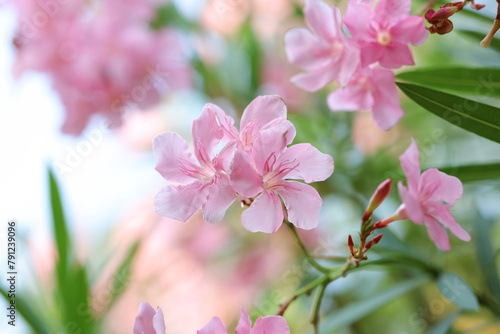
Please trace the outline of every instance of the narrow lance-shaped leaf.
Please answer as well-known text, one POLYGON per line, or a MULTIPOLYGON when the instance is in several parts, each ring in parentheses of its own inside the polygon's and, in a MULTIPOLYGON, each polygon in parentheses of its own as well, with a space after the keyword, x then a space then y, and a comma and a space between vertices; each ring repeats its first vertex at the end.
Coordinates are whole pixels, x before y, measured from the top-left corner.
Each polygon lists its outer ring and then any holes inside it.
POLYGON ((439 167, 439 170, 447 174, 455 176, 459 178, 463 182, 479 181, 484 180, 500 179, 500 163, 492 163, 494 164, 471 165, 443 167, 439 167))
MULTIPOLYGON (((477 32, 479 31, 465 30, 457 29, 457 32, 465 37, 477 42, 478 47, 479 47, 479 43, 484 39, 487 33, 477 32)), ((498 38, 494 38, 491 42, 488 48, 488 49, 500 52, 500 41, 498 38)), ((490 25, 491 23, 493 20, 491 20, 490 25)))
POLYGON ((410 98, 424 108, 452 124, 491 140, 500 143, 500 109, 495 107, 429 88, 412 84, 397 82, 398 87, 410 98))
POLYGON ((483 96, 500 97, 500 68, 477 68, 455 67, 449 68, 425 68, 407 72, 399 73, 395 78, 428 87, 469 94, 477 96, 483 96))
MULTIPOLYGON (((30 304, 26 301, 24 297, 23 297, 16 293, 15 299, 10 298, 8 291, 3 290, 0 286, 0 294, 4 297, 7 302, 7 307, 9 307, 11 300, 15 300, 15 305, 16 311, 26 322, 31 328, 33 332, 43 334, 48 333, 45 326, 39 318, 35 315, 34 311, 30 308, 30 304)), ((8 315, 4 321, 9 321, 8 315)))
POLYGON ((467 283, 459 276, 453 273, 449 272, 443 272, 439 277, 437 283, 439 289, 442 295, 461 308, 467 310, 472 310, 476 311, 479 310, 479 305, 478 300, 475 294, 467 283))
POLYGON ((343 328, 361 319, 371 313, 375 311, 404 294, 424 284, 429 281, 429 276, 425 275, 426 276, 420 276, 413 279, 396 284, 378 294, 363 299, 363 300, 351 303, 343 308, 335 311, 332 316, 325 320, 323 326, 329 334, 336 329, 343 328))
POLYGON ((69 251, 70 243, 65 216, 62 206, 60 194, 58 186, 52 170, 49 169, 48 173, 49 175, 50 197, 53 220, 53 228, 59 259, 56 267, 57 275, 60 285, 65 279, 69 261, 69 251))

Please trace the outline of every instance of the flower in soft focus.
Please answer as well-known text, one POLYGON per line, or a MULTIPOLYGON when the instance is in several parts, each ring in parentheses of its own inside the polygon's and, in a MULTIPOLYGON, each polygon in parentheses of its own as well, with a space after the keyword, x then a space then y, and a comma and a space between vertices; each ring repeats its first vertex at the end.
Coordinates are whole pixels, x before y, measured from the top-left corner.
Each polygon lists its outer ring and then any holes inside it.
POLYGON ((293 77, 292 81, 301 88, 310 91, 317 91, 333 80, 337 80, 342 86, 347 83, 359 64, 359 52, 345 35, 342 29, 342 17, 339 7, 331 8, 322 1, 308 0, 304 9, 305 19, 311 30, 304 28, 294 28, 285 33, 285 50, 289 61, 294 65, 307 71, 293 77))
POLYGON ((463 9, 463 2, 453 2, 442 6, 436 11, 429 9, 425 15, 425 19, 433 26, 427 28, 431 34, 436 33, 442 35, 451 32, 453 28, 453 24, 448 18, 457 12, 463 9))
POLYGON ((370 218, 374 210, 380 206, 381 204, 389 194, 392 186, 392 179, 387 179, 378 186, 371 198, 368 206, 364 213, 362 221, 365 222, 370 218))
POLYGON ((261 133, 254 143, 251 154, 239 149, 235 153, 230 176, 232 188, 239 194, 249 199, 250 207, 242 213, 242 223, 246 229, 252 232, 258 232, 275 233, 283 222, 284 215, 280 196, 287 211, 288 220, 297 227, 303 229, 314 229, 318 224, 322 200, 318 193, 313 187, 306 184, 288 179, 300 179, 308 183, 325 180, 333 173, 334 165, 333 158, 327 154, 323 154, 310 144, 298 144, 287 148, 282 134, 277 129, 261 133))
POLYGON ((365 67, 378 61, 381 66, 387 68, 398 68, 404 65, 414 65, 413 57, 409 48, 408 44, 418 45, 424 42, 428 36, 422 17, 408 15, 411 8, 411 0, 379 0, 372 12, 371 5, 372 1, 368 1, 350 0, 344 21, 351 34, 361 50, 361 66, 365 67))
POLYGON ((192 155, 189 150, 189 144, 175 132, 167 132, 159 135, 154 139, 153 146, 156 162, 156 169, 167 181, 182 183, 187 185, 169 185, 160 190, 155 199, 155 209, 158 214, 170 218, 185 221, 201 208, 205 222, 216 223, 220 221, 229 207, 236 198, 236 194, 232 189, 224 169, 227 164, 226 159, 232 156, 228 154, 216 154, 216 148, 224 135, 223 131, 217 123, 215 115, 211 105, 206 105, 200 117, 193 122, 192 135, 196 159, 192 155))
POLYGON ((60 96, 65 109, 65 118, 62 127, 62 132, 77 135, 82 132, 93 115, 100 114, 106 117, 112 125, 120 125, 122 113, 128 110, 140 110, 148 108, 159 102, 161 97, 171 90, 187 88, 191 83, 191 74, 189 65, 182 51, 180 38, 176 33, 168 29, 153 30, 148 27, 149 21, 153 18, 158 1, 130 1, 104 0, 94 7, 83 1, 75 1, 63 4, 55 2, 45 4, 32 0, 14 1, 19 13, 19 21, 14 43, 17 51, 13 72, 18 76, 27 71, 32 70, 46 73, 51 77, 54 88, 60 96))
POLYGON ((457 199, 461 198, 463 190, 461 181, 457 178, 444 173, 435 168, 429 169, 421 173, 420 167, 418 146, 413 139, 411 145, 400 158, 402 168, 407 178, 407 187, 404 186, 402 182, 398 183, 399 192, 403 203, 391 220, 402 219, 408 219, 417 224, 425 223, 431 240, 436 244, 439 249, 449 251, 450 247, 448 235, 441 224, 448 228, 455 236, 464 241, 469 241, 471 237, 455 220, 450 211, 457 199))
POLYGON ((373 67, 370 67, 358 70, 346 87, 338 89, 330 94, 327 100, 329 108, 333 111, 346 111, 371 110, 374 120, 379 127, 384 130, 390 130, 400 119, 404 113, 399 104, 399 98, 394 80, 394 75, 392 71, 373 67))
MULTIPOLYGON (((244 308, 241 308, 241 312, 239 322, 235 330, 236 334, 263 334, 267 333, 278 334, 289 334, 290 332, 289 326, 284 318, 280 316, 273 316, 259 317, 252 329, 252 323, 250 318, 244 308)), ((226 328, 221 319, 214 316, 208 324, 197 332, 197 334, 227 334, 226 328)))
POLYGON ((145 302, 141 302, 139 306, 139 313, 135 319, 133 330, 133 334, 164 334, 166 329, 166 328, 162 311, 158 306, 156 312, 152 306, 145 302))

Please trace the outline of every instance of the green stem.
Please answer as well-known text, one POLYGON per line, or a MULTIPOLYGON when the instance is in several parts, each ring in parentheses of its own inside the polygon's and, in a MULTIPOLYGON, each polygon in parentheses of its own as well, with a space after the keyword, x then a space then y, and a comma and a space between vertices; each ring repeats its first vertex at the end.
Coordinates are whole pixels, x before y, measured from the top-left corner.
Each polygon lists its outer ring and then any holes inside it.
POLYGON ((302 242, 300 238, 294 225, 289 222, 285 220, 285 224, 289 227, 292 232, 292 234, 297 243, 303 252, 308 262, 315 268, 319 271, 323 273, 328 273, 329 269, 324 267, 319 264, 312 258, 302 242))
POLYGON ((319 313, 321 304, 324 294, 327 285, 331 282, 327 281, 320 285, 315 297, 314 303, 310 321, 313 325, 315 333, 318 334, 319 332, 319 313))

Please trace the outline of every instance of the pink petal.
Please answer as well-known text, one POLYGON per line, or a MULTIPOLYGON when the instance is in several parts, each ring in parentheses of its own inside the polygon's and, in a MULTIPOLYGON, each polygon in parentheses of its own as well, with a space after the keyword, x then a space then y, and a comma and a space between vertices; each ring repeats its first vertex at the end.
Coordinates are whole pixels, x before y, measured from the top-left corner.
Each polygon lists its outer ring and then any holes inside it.
POLYGON ((308 24, 315 33, 322 39, 327 41, 331 41, 335 38, 336 34, 335 19, 335 14, 330 6, 325 3, 321 1, 313 0, 308 0, 304 9, 304 15, 306 20, 308 24))
POLYGON ((230 185, 228 176, 224 174, 217 174, 214 178, 214 182, 210 188, 210 192, 207 200, 202 209, 203 217, 204 221, 210 223, 217 223, 221 221, 230 205, 235 201, 237 197, 236 193, 230 185))
POLYGON ((264 96, 260 96, 254 99, 247 107, 244 111, 241 119, 240 128, 242 134, 246 126, 252 122, 256 131, 260 129, 263 126, 277 118, 287 118, 287 109, 283 100, 278 95, 266 95, 264 96))
POLYGON ((404 44, 397 42, 391 42, 390 44, 384 47, 384 51, 379 61, 380 66, 390 69, 398 68, 404 65, 413 65, 415 64, 410 50, 408 46, 404 44))
POLYGON ((227 331, 225 326, 221 319, 218 317, 213 317, 208 324, 207 324, 201 329, 197 331, 197 334, 227 334, 227 331))
POLYGON ((319 222, 319 215, 321 208, 322 200, 319 194, 312 186, 295 181, 286 181, 283 189, 279 193, 287 210, 288 216, 288 220, 298 228, 308 230, 318 227, 319 222))
POLYGON ((207 159, 211 161, 214 156, 217 146, 224 135, 223 131, 218 124, 216 117, 211 105, 205 105, 201 115, 197 119, 193 121, 192 130, 191 132, 195 149, 195 155, 200 163, 207 159), (201 152, 206 151, 206 155, 201 152))
POLYGON ((244 211, 241 218, 243 226, 250 232, 256 232, 275 233, 282 224, 284 216, 281 202, 278 196, 273 191, 264 190, 253 202, 249 208, 244 211))
POLYGON ((349 85, 344 88, 340 88, 330 93, 327 99, 327 103, 329 107, 332 111, 347 111, 368 110, 372 109, 373 105, 373 97, 372 93, 368 90, 364 90, 360 85, 349 85))
POLYGON ((232 140, 232 141, 226 144, 221 150, 218 155, 214 158, 213 163, 213 164, 217 171, 224 171, 227 173, 229 173, 233 160, 235 149, 236 148, 238 143, 236 140, 232 140))
POLYGON ((452 233, 458 238, 464 241, 471 241, 471 236, 456 222, 454 218, 448 210, 447 206, 441 203, 436 203, 433 210, 432 215, 438 220, 446 227, 449 228, 452 233))
POLYGON ((285 51, 288 59, 291 64, 306 70, 326 66, 331 60, 331 54, 330 45, 321 42, 318 37, 314 35, 306 28, 294 28, 287 31, 284 37, 285 51))
POLYGON ((463 193, 463 189, 461 181, 457 178, 453 176, 448 175, 442 172, 435 168, 431 168, 423 172, 420 181, 419 188, 420 192, 425 191, 427 184, 432 184, 435 182, 439 182, 439 186, 435 188, 431 195, 429 199, 433 201, 443 201, 451 205, 455 204, 456 200, 460 198, 463 193))
POLYGON ((378 43, 370 42, 366 42, 364 46, 361 49, 360 57, 361 61, 361 65, 362 67, 366 67, 380 60, 383 56, 385 51, 384 51, 386 47, 383 46, 378 43))
POLYGON ((188 183, 192 182, 200 175, 201 169, 197 162, 190 152, 189 144, 178 134, 173 132, 166 132, 155 137, 153 141, 153 148, 156 164, 156 169, 167 181, 182 183, 188 183))
POLYGON ((287 145, 291 143, 296 133, 295 128, 290 121, 282 120, 275 120, 267 125, 258 133, 253 145, 252 154, 258 172, 263 173, 264 165, 267 160, 273 153, 277 155, 284 151, 286 149, 287 145))
POLYGON ((368 73, 373 83, 373 85, 380 97, 387 101, 387 103, 394 105, 399 105, 400 103, 396 85, 395 82, 395 77, 393 71, 385 69, 374 68, 376 69, 372 69, 368 73))
POLYGON ((263 190, 263 183, 262 176, 256 172, 251 156, 247 153, 241 150, 237 150, 234 155, 233 166, 230 175, 230 180, 232 188, 243 197, 251 198, 255 196, 263 190))
POLYGON ((424 21, 423 17, 415 16, 409 16, 399 21, 395 27, 391 30, 391 34, 394 39, 400 42, 405 43, 410 43, 414 45, 418 45, 423 43, 427 39, 428 33, 425 28, 424 21))
POLYGON ((153 326, 153 319, 156 314, 154 308, 146 302, 141 302, 139 306, 139 314, 136 316, 133 328, 133 334, 156 334, 156 330, 153 326))
POLYGON ((214 104, 209 103, 204 107, 210 110, 214 114, 216 118, 218 123, 222 129, 224 133, 222 140, 225 141, 236 140, 239 138, 239 134, 238 130, 234 126, 234 122, 233 118, 227 115, 222 108, 214 104))
POLYGON ((420 174, 420 170, 419 153, 417 145, 413 137, 411 144, 404 154, 399 157, 402 168, 406 176, 409 192, 415 196, 418 195, 420 174))
POLYGON ((337 73, 333 68, 333 65, 326 66, 327 67, 296 75, 292 77, 291 81, 300 88, 310 92, 314 92, 322 88, 329 83, 336 79, 337 73))
POLYGON ((251 320, 249 316, 243 307, 241 307, 241 309, 240 318, 237 326, 235 330, 236 334, 252 334, 252 324, 251 320))
POLYGON ((158 307, 155 315, 153 318, 153 325, 156 334, 165 334, 166 326, 165 327, 164 316, 162 310, 158 307))
POLYGON ((303 180, 307 183, 323 181, 330 177, 334 169, 334 163, 333 159, 330 155, 322 153, 315 147, 308 143, 303 143, 289 147, 284 153, 280 155, 275 165, 277 166, 283 163, 288 163, 292 166, 298 165, 284 177, 288 179, 299 179, 303 180))
POLYGON ((359 50, 349 45, 345 45, 344 50, 341 57, 338 61, 336 65, 337 65, 337 75, 336 79, 341 86, 346 86, 360 64, 360 54, 359 50))
MULTIPOLYGON (((374 101, 372 110, 373 118, 378 126, 383 130, 387 131, 397 124, 404 114, 404 112, 398 103, 396 104, 392 103, 391 99, 386 98, 387 93, 383 93, 379 90, 374 93, 374 101)), ((398 98, 397 92, 394 84, 394 96, 398 98)), ((387 87, 378 87, 377 89, 383 89, 387 87)))
POLYGON ((203 181, 196 181, 188 185, 182 186, 169 185, 163 188, 160 191, 157 195, 154 202, 155 206, 155 211, 160 215, 169 218, 179 220, 184 222, 197 211, 202 208, 203 204, 207 201, 207 197, 210 191, 208 186, 203 181))
POLYGON ((355 38, 356 35, 363 34, 367 32, 372 16, 372 12, 369 5, 365 3, 358 3, 355 1, 350 1, 344 18, 344 22, 352 36, 355 38))
POLYGON ((392 20, 398 17, 402 17, 406 18, 409 14, 411 9, 411 0, 379 0, 376 5, 375 10, 377 17, 383 17, 388 18, 385 20, 392 20))
POLYGON ((402 185, 404 184, 400 181, 398 184, 398 188, 401 200, 405 206, 405 211, 409 219, 413 222, 417 224, 422 224, 424 217, 424 212, 417 198, 413 196, 410 192, 408 192, 407 188, 402 185))
POLYGON ((427 215, 425 218, 425 221, 430 239, 435 243, 438 248, 445 251, 449 251, 450 249, 449 239, 447 234, 443 227, 433 218, 427 215))
POLYGON ((290 330, 288 325, 286 321, 283 317, 279 316, 267 316, 265 317, 259 317, 256 321, 253 329, 252 334, 290 334, 290 330))

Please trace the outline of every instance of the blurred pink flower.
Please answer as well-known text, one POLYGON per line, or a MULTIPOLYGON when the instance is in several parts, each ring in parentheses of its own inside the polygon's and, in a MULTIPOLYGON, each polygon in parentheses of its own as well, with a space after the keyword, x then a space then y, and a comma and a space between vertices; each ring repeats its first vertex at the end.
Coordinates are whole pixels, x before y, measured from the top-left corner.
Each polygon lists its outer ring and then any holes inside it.
POLYGON ((145 302, 141 302, 139 306, 139 313, 135 319, 133 330, 133 334, 164 334, 166 329, 163 315, 162 310, 158 307, 156 311, 149 304, 145 302))
POLYGON ((216 154, 216 148, 224 135, 223 131, 218 125, 212 105, 206 105, 200 117, 193 122, 192 131, 196 160, 190 152, 188 143, 175 132, 167 132, 159 135, 154 139, 153 146, 156 162, 156 169, 167 181, 183 183, 188 185, 169 185, 160 190, 155 199, 155 211, 161 215, 173 219, 185 221, 201 208, 205 222, 216 223, 221 221, 226 211, 236 198, 236 194, 230 185, 229 180, 223 168, 229 164, 224 162, 231 155, 216 154))
MULTIPOLYGON (((236 334, 263 334, 267 333, 278 334, 289 334, 290 332, 289 326, 284 318, 280 316, 273 316, 259 317, 252 329, 252 323, 250 318, 244 308, 241 308, 240 320, 235 330, 236 334)), ((197 334, 227 334, 226 328, 221 319, 217 317, 213 317, 207 325, 197 332, 197 334)))
POLYGON ((368 1, 350 0, 344 21, 351 34, 361 50, 361 66, 365 67, 378 61, 381 66, 387 68, 398 68, 404 65, 414 65, 413 57, 409 48, 408 44, 418 45, 424 42, 428 36, 422 17, 408 15, 411 8, 411 0, 379 0, 372 12, 371 5, 372 1, 368 1))
POLYGON ((380 129, 373 119, 370 113, 364 112, 356 113, 352 129, 352 139, 355 147, 365 155, 372 155, 378 152, 382 148, 389 147, 399 138, 400 132, 399 127, 395 126, 389 131, 384 131, 380 129))
POLYGON ((333 111, 344 111, 371 110, 373 118, 378 126, 383 130, 387 131, 393 127, 400 119, 404 113, 399 104, 399 97, 397 91, 393 72, 389 70, 371 67, 358 70, 346 87, 338 89, 330 94, 327 100, 329 108, 333 111))
POLYGON ((13 70, 17 76, 29 70, 41 71, 50 75, 54 88, 59 94, 66 109, 66 115, 62 128, 63 132, 77 135, 82 132, 93 114, 102 114, 114 125, 120 125, 121 115, 127 109, 143 109, 155 105, 167 91, 189 87, 191 83, 191 76, 188 63, 182 52, 180 39, 175 32, 165 29, 153 31, 147 26, 155 12, 154 7, 157 1, 147 1, 129 0, 125 1, 105 0, 93 9, 84 1, 45 4, 32 0, 23 0, 15 3, 19 12, 18 30, 15 40, 17 55, 13 70))
POLYGON ((471 239, 469 234, 456 222, 450 212, 457 199, 461 198, 463 190, 461 181, 457 178, 444 173, 435 168, 429 169, 421 173, 420 169, 419 154, 417 145, 413 139, 411 145, 400 158, 402 168, 407 178, 407 187, 403 186, 402 182, 398 183, 399 192, 403 203, 399 211, 399 219, 408 219, 417 224, 425 223, 427 227, 430 238, 436 244, 439 249, 449 251, 450 247, 448 236, 445 230, 439 223, 439 222, 449 229, 455 236, 462 240, 467 241, 471 239))
POLYGON ((300 229, 314 229, 318 224, 322 200, 318 193, 312 186, 288 179, 300 179, 308 183, 325 180, 333 173, 334 165, 332 157, 319 151, 310 144, 299 144, 292 146, 281 153, 286 147, 279 132, 271 131, 267 133, 261 133, 255 142, 251 155, 241 150, 236 151, 230 176, 232 188, 241 195, 250 199, 250 207, 242 213, 242 223, 246 229, 252 232, 258 232, 275 233, 282 224, 284 217, 282 205, 279 196, 281 197, 287 210, 288 220, 300 229))
POLYGON ((342 18, 340 10, 337 6, 332 8, 322 1, 314 0, 307 0, 304 10, 305 19, 311 30, 304 28, 293 28, 285 34, 285 50, 290 63, 307 71, 293 77, 292 81, 302 89, 313 92, 320 89, 330 82, 336 80, 343 86, 347 83, 359 64, 359 52, 345 35, 342 29, 342 18))

